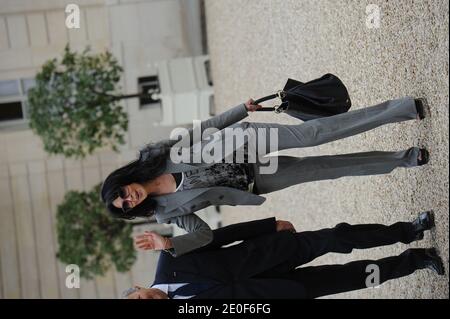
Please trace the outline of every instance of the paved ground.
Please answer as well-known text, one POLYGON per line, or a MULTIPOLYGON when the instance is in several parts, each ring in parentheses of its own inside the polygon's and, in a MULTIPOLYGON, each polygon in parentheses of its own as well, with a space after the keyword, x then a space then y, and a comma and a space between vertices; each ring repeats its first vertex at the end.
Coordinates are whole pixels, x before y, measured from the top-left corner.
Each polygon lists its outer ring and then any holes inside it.
MULTIPOLYGON (((215 87, 217 111, 220 112, 251 97, 258 98, 282 87, 287 77, 306 81, 330 72, 338 75, 348 87, 355 109, 375 104, 384 100, 408 95, 427 97, 431 105, 431 117, 421 122, 413 121, 386 126, 354 137, 313 148, 283 151, 282 154, 301 156, 344 153, 373 150, 399 150, 418 145, 429 149, 432 157, 430 164, 424 168, 398 169, 390 175, 340 179, 299 185, 280 192, 270 194, 264 205, 257 207, 223 207, 225 224, 275 215, 281 219, 291 220, 299 230, 310 230, 333 226, 340 222, 359 223, 366 222, 389 223, 412 220, 420 210, 434 209, 437 216, 437 228, 422 241, 414 243, 412 247, 438 246, 448 267, 448 204, 449 200, 448 147, 448 66, 448 0, 399 1, 273 0, 234 1, 212 0, 206 2, 208 41, 215 87), (381 25, 379 29, 366 28, 366 5, 370 3, 378 4, 381 9, 381 25)), ((426 271, 420 271, 407 278, 386 283, 380 289, 372 289, 337 295, 341 298, 448 298, 448 276, 439 278, 426 271)), ((400 244, 394 246, 354 252, 353 256, 332 254, 319 259, 315 263, 342 263, 353 259, 378 258, 401 253, 408 246, 400 244)), ((250 121, 296 123, 296 120, 285 115, 263 114, 251 114, 250 121)))

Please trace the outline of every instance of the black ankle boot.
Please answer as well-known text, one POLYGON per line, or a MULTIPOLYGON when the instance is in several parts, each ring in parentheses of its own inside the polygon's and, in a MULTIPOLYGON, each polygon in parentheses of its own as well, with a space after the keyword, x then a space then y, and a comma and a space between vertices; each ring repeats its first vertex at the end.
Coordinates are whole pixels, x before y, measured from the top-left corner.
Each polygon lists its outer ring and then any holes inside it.
POLYGON ((419 116, 419 119, 422 120, 425 118, 428 112, 428 103, 426 99, 424 98, 419 98, 414 100, 415 102, 416 110, 419 116))
POLYGON ((429 161, 430 156, 429 151, 423 148, 419 150, 419 151, 421 155, 421 158, 422 159, 418 160, 418 166, 422 166, 428 163, 429 161))
POLYGON ((429 211, 419 214, 418 218, 413 221, 412 223, 414 232, 416 235, 416 240, 418 240, 423 239, 425 230, 429 230, 435 227, 434 216, 433 212, 432 211, 429 211))
POLYGON ((436 274, 441 275, 445 275, 445 268, 443 262, 441 258, 438 254, 435 248, 431 248, 429 249, 425 249, 425 254, 423 262, 423 268, 429 269, 435 272, 436 274))

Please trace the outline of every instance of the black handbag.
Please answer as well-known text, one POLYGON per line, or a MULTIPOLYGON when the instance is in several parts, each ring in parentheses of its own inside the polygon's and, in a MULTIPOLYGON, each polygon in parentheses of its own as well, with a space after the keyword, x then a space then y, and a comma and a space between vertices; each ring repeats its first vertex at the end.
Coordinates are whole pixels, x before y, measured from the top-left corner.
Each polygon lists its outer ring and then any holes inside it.
POLYGON ((306 121, 322 117, 331 116, 347 112, 351 106, 351 100, 344 84, 338 77, 332 74, 326 74, 320 78, 304 83, 289 78, 284 88, 276 93, 256 100, 253 104, 259 104, 265 101, 279 97, 283 103, 275 107, 262 107, 256 111, 274 111, 278 113, 284 112, 296 118, 306 121))

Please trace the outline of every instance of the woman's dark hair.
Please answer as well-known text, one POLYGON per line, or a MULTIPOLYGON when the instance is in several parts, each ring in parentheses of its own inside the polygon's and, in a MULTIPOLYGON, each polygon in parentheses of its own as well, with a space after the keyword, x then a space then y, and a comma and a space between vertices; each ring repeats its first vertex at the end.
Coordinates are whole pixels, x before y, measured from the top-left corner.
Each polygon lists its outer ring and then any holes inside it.
POLYGON ((127 185, 134 183, 142 184, 159 176, 163 173, 166 167, 166 160, 168 159, 170 151, 170 144, 166 141, 148 144, 139 152, 139 158, 120 168, 110 173, 103 183, 101 190, 101 197, 108 210, 114 217, 126 219, 133 219, 136 217, 148 217, 153 215, 157 205, 157 202, 149 196, 141 203, 126 213, 120 208, 114 207, 113 201, 117 198, 121 187, 127 185))

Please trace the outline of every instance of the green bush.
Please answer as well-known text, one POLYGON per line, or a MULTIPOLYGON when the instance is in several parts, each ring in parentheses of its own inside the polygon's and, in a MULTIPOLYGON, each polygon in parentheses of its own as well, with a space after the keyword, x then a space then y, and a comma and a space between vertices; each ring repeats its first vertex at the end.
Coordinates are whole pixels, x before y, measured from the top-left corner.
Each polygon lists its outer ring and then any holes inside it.
POLYGON ((100 185, 96 185, 90 192, 69 191, 66 195, 63 202, 57 208, 57 230, 59 249, 57 256, 61 261, 67 264, 74 264, 79 265, 81 277, 89 279, 103 274, 114 264, 118 272, 127 272, 132 266, 136 259, 136 254, 131 236, 132 226, 124 221, 110 217, 99 197, 100 185))

